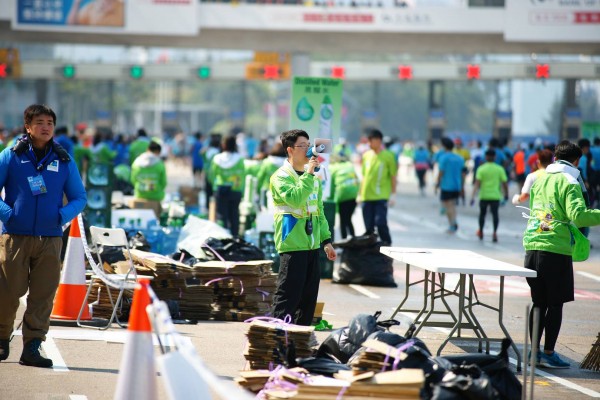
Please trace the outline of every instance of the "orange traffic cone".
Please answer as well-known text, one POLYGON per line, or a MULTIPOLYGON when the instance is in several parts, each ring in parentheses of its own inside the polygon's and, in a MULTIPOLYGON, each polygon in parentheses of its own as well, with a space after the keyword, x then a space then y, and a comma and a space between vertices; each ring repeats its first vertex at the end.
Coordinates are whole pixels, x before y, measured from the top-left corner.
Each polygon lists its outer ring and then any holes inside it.
POLYGON ((133 300, 130 312, 128 331, 129 336, 126 342, 121 362, 114 400, 124 400, 137 399, 152 400, 157 399, 156 382, 156 372, 154 358, 154 351, 152 338, 151 325, 145 308, 151 303, 148 291, 149 280, 140 280, 134 292, 133 300))
MULTIPOLYGON (((77 320, 78 315, 86 296, 85 259, 84 249, 77 216, 72 221, 69 234, 60 282, 55 298, 51 319, 66 320, 77 320)), ((90 320, 91 316, 88 307, 85 307, 80 320, 90 320)))

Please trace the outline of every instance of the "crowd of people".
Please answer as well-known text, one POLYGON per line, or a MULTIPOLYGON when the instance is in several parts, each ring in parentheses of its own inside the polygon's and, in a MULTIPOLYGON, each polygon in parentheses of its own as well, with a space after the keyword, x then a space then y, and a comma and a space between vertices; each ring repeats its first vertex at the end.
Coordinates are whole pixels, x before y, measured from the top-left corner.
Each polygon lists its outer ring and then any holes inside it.
POLYGON ((554 350, 561 324, 563 303, 574 301, 573 261, 587 258, 589 247, 581 246, 590 226, 600 225, 600 211, 595 209, 600 181, 600 139, 580 139, 577 144, 564 140, 556 145, 539 143, 521 144, 514 150, 494 137, 484 146, 479 142, 470 149, 465 148, 460 138, 442 137, 437 146, 405 143, 387 139, 379 129, 370 129, 355 147, 343 140, 333 146, 330 156, 330 194, 325 194, 318 173, 322 159, 308 151, 313 145, 307 132, 297 129, 283 132, 278 140, 260 141, 240 132, 224 136, 212 132, 207 139, 198 131, 191 140, 181 133, 168 142, 150 138, 145 129, 139 129, 135 138, 129 142, 122 136, 114 137, 109 129, 97 129, 90 141, 82 131, 70 137, 67 127, 55 127, 57 119, 53 110, 44 105, 32 105, 24 111, 24 134, 3 139, 0 157, 0 185, 5 194, 0 203, 0 219, 3 225, 0 247, 0 362, 9 356, 9 341, 20 296, 29 291, 23 326, 24 347, 20 362, 25 365, 50 368, 53 361, 40 355, 39 348, 48 330, 52 300, 59 281, 62 226, 83 210, 86 204, 85 177, 89 163, 110 164, 123 183, 114 189, 124 189, 128 183, 135 199, 145 201, 159 212, 167 185, 165 156, 172 155, 178 168, 190 168, 196 187, 215 199, 218 221, 235 236, 240 235, 240 205, 247 175, 257 177, 254 197, 260 199, 257 206, 274 209, 274 240, 281 262, 272 315, 283 320, 289 315, 295 324, 310 325, 313 316, 319 287, 319 252, 322 248, 330 261, 338 257, 332 246, 332 229, 324 214, 324 200, 336 202, 342 239, 358 235, 351 220, 356 207, 360 203, 366 234, 378 234, 381 246, 393 244, 387 220, 388 208, 393 207, 401 162, 408 160, 408 173, 415 173, 421 195, 426 196, 428 172, 435 174, 433 186, 448 220, 448 234, 458 231, 457 205, 466 204, 465 183, 472 176, 471 206, 479 200, 479 227, 476 234, 482 241, 487 210, 491 211, 493 227, 492 241, 497 242, 498 208, 509 199, 508 183, 513 180, 518 190, 511 200, 515 205, 529 200, 530 215, 524 234, 525 268, 536 270, 539 276, 528 279, 534 306, 541 314, 538 330, 546 342, 535 363, 549 368, 569 368, 554 350))

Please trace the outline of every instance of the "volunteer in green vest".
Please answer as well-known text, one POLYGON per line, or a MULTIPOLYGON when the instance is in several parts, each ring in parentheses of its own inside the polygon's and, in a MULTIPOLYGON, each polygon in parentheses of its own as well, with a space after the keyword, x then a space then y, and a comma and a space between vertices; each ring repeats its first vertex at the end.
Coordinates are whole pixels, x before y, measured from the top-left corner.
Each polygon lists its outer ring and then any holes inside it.
POLYGON ((485 153, 486 162, 479 167, 476 172, 476 180, 473 189, 471 204, 473 205, 477 194, 479 191, 479 229, 476 234, 483 241, 483 232, 487 210, 490 207, 493 220, 493 229, 492 242, 498 242, 497 231, 499 223, 499 217, 498 210, 500 205, 500 201, 504 198, 505 202, 508 198, 508 187, 505 169, 499 165, 495 163, 496 151, 493 149, 488 149, 485 153), (502 186, 502 193, 500 189, 502 186))
POLYGON ((134 188, 134 199, 145 200, 149 207, 153 209, 157 217, 160 218, 161 210, 161 202, 165 196, 165 191, 167 184, 167 177, 164 163, 160 157, 161 149, 161 145, 155 141, 151 141, 146 152, 136 158, 131 168, 131 174, 130 178, 134 188))
POLYGON ((551 368, 569 368, 570 364, 560 358, 555 348, 562 321, 563 304, 574 300, 573 255, 580 257, 579 253, 574 253, 576 243, 586 243, 589 254, 589 243, 576 227, 584 227, 600 225, 600 210, 587 208, 582 190, 584 184, 577 167, 583 151, 575 144, 563 139, 555 148, 555 162, 546 168, 546 174, 540 175, 532 187, 530 194, 530 217, 524 233, 523 244, 526 251, 524 264, 525 268, 537 271, 537 278, 526 278, 531 290, 533 305, 529 320, 531 334, 533 325, 533 308, 539 308, 538 342, 531 344, 539 349, 541 335, 545 334, 545 343, 543 352, 538 351, 538 357, 536 362, 539 366, 551 368))
POLYGON ((269 190, 270 179, 274 172, 283 165, 286 159, 286 152, 281 143, 275 143, 269 155, 261 162, 257 177, 257 185, 261 208, 267 206, 266 195, 269 190))
POLYGON ((383 136, 380 130, 374 129, 369 132, 368 137, 370 149, 363 155, 362 164, 362 174, 363 178, 360 192, 362 203, 363 218, 367 234, 373 234, 376 226, 382 244, 387 246, 391 245, 391 238, 387 222, 387 212, 389 199, 396 191, 396 177, 398 167, 394 153, 383 148, 383 136))
POLYGON ((145 152, 148 148, 150 141, 148 137, 147 133, 144 128, 140 128, 137 132, 137 138, 130 144, 128 153, 129 157, 129 162, 131 166, 136 158, 145 152))
POLYGON ((290 314, 293 323, 307 326, 311 325, 316 305, 320 280, 319 255, 320 248, 323 247, 328 259, 332 261, 336 259, 336 254, 331 244, 331 234, 323 211, 322 192, 320 179, 314 176, 315 170, 319 165, 318 159, 313 156, 310 160, 305 156, 310 145, 308 134, 302 130, 292 130, 282 133, 280 138, 288 157, 285 163, 271 177, 270 186, 275 208, 274 226, 275 234, 275 244, 280 257, 280 267, 276 291, 273 302, 273 317, 284 319, 290 314))
POLYGON ((356 236, 352 222, 352 218, 356 205, 356 200, 359 189, 359 182, 354 165, 344 156, 333 154, 331 157, 332 161, 337 161, 332 163, 330 168, 331 176, 331 193, 333 198, 337 205, 340 219, 340 230, 342 239, 346 238, 348 234, 352 237, 356 236))
POLYGON ((236 139, 235 136, 229 136, 224 139, 222 146, 222 152, 215 155, 210 164, 210 170, 209 174, 214 192, 216 203, 217 218, 223 225, 234 236, 240 236, 239 232, 240 214, 239 207, 244 189, 245 169, 244 160, 237 151, 236 139))

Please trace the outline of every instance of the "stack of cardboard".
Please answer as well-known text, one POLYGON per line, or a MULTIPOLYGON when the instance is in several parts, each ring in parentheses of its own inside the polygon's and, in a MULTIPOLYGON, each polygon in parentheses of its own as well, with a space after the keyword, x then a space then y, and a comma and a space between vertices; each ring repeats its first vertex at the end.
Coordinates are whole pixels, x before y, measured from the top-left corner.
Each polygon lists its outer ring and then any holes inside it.
POLYGON ((348 380, 336 378, 318 377, 310 378, 298 385, 297 394, 292 398, 300 400, 335 400, 341 398, 346 400, 359 399, 419 399, 421 389, 424 383, 424 372, 419 369, 404 369, 379 373, 369 373, 356 376, 348 380))
POLYGON ((277 275, 271 273, 272 260, 268 260, 260 261, 234 262, 213 261, 196 263, 193 269, 194 275, 206 284, 214 288, 215 299, 213 315, 214 320, 242 321, 255 316, 262 316, 269 312, 276 285, 277 275))
MULTIPOLYGON (((94 318, 100 318, 109 319, 113 311, 113 307, 108 293, 109 289, 112 297, 112 302, 115 303, 119 294, 119 289, 109 288, 99 279, 94 279, 88 299, 88 303, 92 304, 92 314, 94 318)), ((130 301, 133 295, 133 291, 125 290, 123 296, 122 307, 117 308, 116 316, 122 321, 127 319, 128 312, 130 301)))
POLYGON ((319 375, 309 375, 304 372, 280 368, 273 371, 244 371, 241 378, 236 379, 237 383, 246 388, 255 392, 261 389, 261 398, 272 399, 327 400, 336 400, 342 398, 346 400, 385 399, 395 399, 406 400, 419 399, 425 380, 424 372, 420 369, 406 369, 377 373, 371 371, 357 375, 350 371, 341 371, 332 378, 319 375))
POLYGON ((282 357, 281 351, 288 352, 292 344, 295 351, 295 356, 302 358, 311 356, 313 352, 311 347, 317 344, 314 334, 314 327, 310 326, 302 326, 280 322, 268 322, 256 320, 251 322, 247 335, 248 339, 248 344, 244 354, 245 358, 249 361, 251 369, 266 369, 273 365, 281 365, 284 361, 282 357))
POLYGON ((361 371, 381 371, 388 370, 393 368, 393 364, 396 360, 401 361, 407 357, 406 353, 400 351, 396 348, 389 345, 383 342, 375 340, 367 340, 361 346, 367 350, 365 350, 352 360, 350 364, 354 370, 361 371))
POLYGON ((152 288, 158 297, 171 305, 171 311, 173 319, 208 320, 212 314, 212 305, 214 301, 214 293, 213 288, 203 285, 201 281, 194 279, 193 267, 161 255, 137 250, 131 250, 131 255, 136 265, 136 270, 142 273, 149 270, 153 277, 151 284, 152 288))
MULTIPOLYGON (((269 380, 274 377, 273 371, 265 370, 248 370, 240 372, 240 377, 233 379, 237 384, 245 389, 256 393, 263 389, 269 380)), ((308 375, 308 371, 302 368, 296 367, 288 370, 286 369, 282 369, 277 372, 277 378, 286 382, 297 384, 303 381, 302 377, 308 375)))

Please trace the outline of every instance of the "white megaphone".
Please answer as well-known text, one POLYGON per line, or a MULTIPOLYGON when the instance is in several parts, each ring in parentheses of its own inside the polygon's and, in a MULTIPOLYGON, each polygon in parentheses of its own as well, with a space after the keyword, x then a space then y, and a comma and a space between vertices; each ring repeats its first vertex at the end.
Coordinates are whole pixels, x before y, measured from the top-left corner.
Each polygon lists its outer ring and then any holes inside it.
MULTIPOLYGON (((326 148, 325 144, 319 144, 321 145, 316 145, 312 147, 308 148, 306 155, 308 158, 317 157, 319 153, 320 153, 324 152, 326 148)), ((320 169, 320 167, 316 167, 313 171, 318 172, 320 169)))

